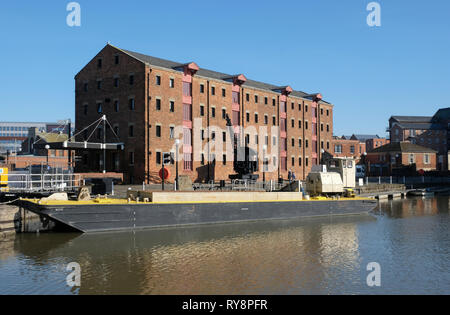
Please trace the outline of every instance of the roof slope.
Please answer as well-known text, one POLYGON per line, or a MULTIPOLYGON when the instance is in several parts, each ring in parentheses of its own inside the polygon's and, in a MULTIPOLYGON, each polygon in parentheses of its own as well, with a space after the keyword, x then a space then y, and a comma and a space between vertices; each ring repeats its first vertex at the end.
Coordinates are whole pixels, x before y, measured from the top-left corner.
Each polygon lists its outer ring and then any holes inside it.
MULTIPOLYGON (((186 64, 167 60, 143 54, 119 48, 111 45, 113 47, 120 50, 129 55, 143 62, 153 66, 174 70, 175 69, 181 67, 186 64)), ((197 75, 218 80, 226 80, 233 76, 233 75, 223 73, 211 70, 200 68, 197 75)), ((244 86, 251 87, 259 89, 273 92, 278 89, 280 89, 280 86, 273 85, 271 84, 253 80, 248 79, 243 85, 244 86)), ((302 98, 311 99, 313 94, 309 94, 302 91, 294 91, 290 94, 293 96, 302 98)), ((324 100, 320 101, 324 103, 331 104, 324 100)))
POLYGON ((408 123, 431 123, 432 117, 430 116, 392 116, 391 119, 393 119, 401 123, 403 122, 408 123))
POLYGON ((367 153, 382 153, 393 152, 414 153, 438 153, 435 150, 422 146, 408 142, 394 142, 377 148, 367 153))

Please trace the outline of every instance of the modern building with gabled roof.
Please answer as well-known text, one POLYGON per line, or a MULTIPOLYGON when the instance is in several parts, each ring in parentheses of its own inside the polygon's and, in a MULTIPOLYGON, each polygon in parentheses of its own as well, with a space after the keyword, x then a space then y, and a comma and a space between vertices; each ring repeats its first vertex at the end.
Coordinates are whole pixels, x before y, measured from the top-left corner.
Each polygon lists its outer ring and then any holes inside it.
MULTIPOLYGON (((106 129, 107 142, 117 142, 116 133, 125 146, 124 152, 110 152, 106 159, 106 171, 123 172, 128 183, 158 182, 163 152, 173 152, 176 138, 181 140, 179 151, 180 158, 179 167, 180 175, 188 175, 193 181, 226 180, 233 172, 232 157, 217 153, 216 147, 230 143, 226 115, 230 117, 239 141, 246 143, 257 152, 261 161, 265 159, 267 166, 266 179, 287 178, 288 171, 292 170, 301 179, 306 178, 312 166, 319 163, 323 151, 331 149, 333 130, 333 105, 323 99, 321 93, 308 93, 286 86, 279 86, 249 79, 246 74, 229 74, 205 69, 195 62, 175 62, 119 48, 108 44, 75 76, 76 103, 75 110, 77 131, 83 130, 104 114, 111 123, 111 127, 106 129), (278 129, 277 133, 269 133, 272 127, 278 129), (265 134, 261 127, 269 130, 265 134)), ((77 154, 85 162, 77 164, 77 170, 84 172, 103 170, 102 152, 81 152, 77 154)), ((77 142, 87 139, 93 130, 94 126, 78 136, 77 142)), ((171 173, 170 182, 174 179, 175 165, 167 165, 171 173)), ((97 137, 103 136, 103 131, 99 131, 97 137)), ((262 179, 262 165, 259 174, 262 179)))

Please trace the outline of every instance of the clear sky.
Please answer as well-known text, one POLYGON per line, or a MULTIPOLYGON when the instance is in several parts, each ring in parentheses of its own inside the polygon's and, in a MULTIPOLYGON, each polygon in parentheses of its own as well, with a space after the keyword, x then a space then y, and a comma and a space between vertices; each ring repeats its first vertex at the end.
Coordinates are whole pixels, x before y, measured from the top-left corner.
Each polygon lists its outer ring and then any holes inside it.
POLYGON ((78 0, 81 7, 81 27, 69 27, 66 23, 68 1, 62 0, 28 1, 2 1, 0 8, 0 95, 1 121, 52 121, 74 117, 74 75, 110 41, 114 46, 180 62, 194 61, 201 67, 232 74, 243 73, 249 78, 278 85, 289 85, 298 90, 323 93, 324 99, 335 105, 335 135, 358 133, 384 135, 390 115, 432 115, 440 108, 450 106, 450 0, 415 1, 393 0, 378 1, 381 6, 381 27, 368 27, 366 20, 369 12, 365 9, 370 0, 313 0, 273 1, 258 0, 226 1, 208 0, 160 1, 78 0))

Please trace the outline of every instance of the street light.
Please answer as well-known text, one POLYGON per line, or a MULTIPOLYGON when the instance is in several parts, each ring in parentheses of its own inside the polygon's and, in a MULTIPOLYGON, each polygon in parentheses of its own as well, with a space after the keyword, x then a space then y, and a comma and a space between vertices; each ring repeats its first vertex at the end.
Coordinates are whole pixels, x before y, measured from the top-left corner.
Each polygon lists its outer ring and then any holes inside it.
POLYGON ((179 181, 178 164, 178 160, 179 148, 180 140, 178 139, 175 140, 176 148, 175 158, 176 172, 175 187, 175 191, 178 191, 179 189, 179 181))
POLYGON ((47 167, 48 169, 49 161, 49 152, 50 146, 47 144, 45 147, 45 148, 47 151, 47 160, 46 158, 47 162, 47 167))

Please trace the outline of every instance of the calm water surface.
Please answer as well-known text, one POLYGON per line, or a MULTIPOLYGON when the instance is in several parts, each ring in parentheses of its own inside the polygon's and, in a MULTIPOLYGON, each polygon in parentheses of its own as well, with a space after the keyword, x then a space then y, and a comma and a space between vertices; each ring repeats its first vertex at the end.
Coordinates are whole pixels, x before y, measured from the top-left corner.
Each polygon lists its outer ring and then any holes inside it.
POLYGON ((413 199, 383 202, 373 215, 365 216, 211 226, 191 228, 95 235, 61 234, 20 235, 13 241, 0 243, 0 294, 450 294, 450 241, 449 196, 427 199, 413 199), (78 262, 82 268, 81 287, 76 289, 69 288, 66 283, 66 265, 72 262, 78 262), (365 269, 370 262, 378 262, 381 266, 381 288, 369 288, 365 282, 369 272, 365 269))

